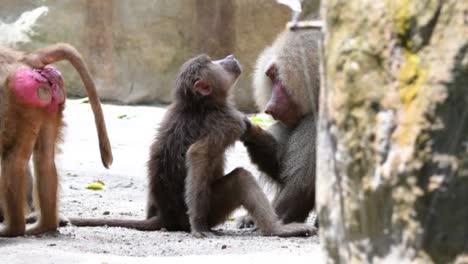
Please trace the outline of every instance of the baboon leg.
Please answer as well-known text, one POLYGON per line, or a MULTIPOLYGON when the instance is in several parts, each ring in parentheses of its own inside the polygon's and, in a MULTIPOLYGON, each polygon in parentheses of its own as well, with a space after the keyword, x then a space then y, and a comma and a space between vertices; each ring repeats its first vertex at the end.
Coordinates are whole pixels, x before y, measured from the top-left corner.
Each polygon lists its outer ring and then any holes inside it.
POLYGON ((34 148, 34 154, 33 158, 36 181, 36 190, 38 203, 38 207, 40 215, 39 220, 31 229, 27 230, 27 234, 38 234, 50 231, 55 231, 58 226, 57 197, 58 185, 58 177, 54 158, 56 145, 60 128, 60 118, 51 118, 44 124, 39 133, 39 136, 34 148))
POLYGON ((229 214, 242 205, 253 217, 261 230, 270 230, 278 219, 274 211, 265 195, 254 179, 250 172, 242 168, 237 168, 218 180, 213 185, 212 201, 209 220, 210 227, 221 223, 225 221, 229 214))
POLYGON ((223 177, 215 181, 215 182, 212 186, 211 207, 210 212, 208 218, 208 224, 210 228, 222 223, 226 220, 233 211, 242 205, 241 200, 241 194, 237 192, 240 186, 244 184, 240 183, 242 180, 242 176, 248 175, 248 172, 241 168, 237 168, 232 171, 223 177))
POLYGON ((5 228, 0 231, 0 236, 19 236, 24 234, 25 230, 25 220, 26 190, 26 183, 27 181, 25 173, 25 167, 28 162, 20 160, 15 160, 16 155, 13 154, 3 158, 2 157, 1 182, 2 189, 0 193, 4 195, 3 200, 3 210, 5 214, 5 228))
POLYGON ((302 189, 289 181, 284 187, 277 195, 274 201, 274 205, 276 212, 282 221, 282 222, 286 224, 294 222, 304 222, 309 215, 310 211, 314 208, 315 200, 315 194, 314 189, 310 190, 302 189))
MULTIPOLYGON (((18 130, 15 135, 15 139, 10 142, 10 147, 7 152, 4 145, 4 152, 2 156, 1 163, 0 189, 0 195, 2 195, 4 219, 5 228, 0 231, 0 236, 19 236, 25 234, 25 211, 27 196, 27 184, 28 180, 26 174, 28 162, 30 158, 36 138, 38 124, 40 117, 35 120, 31 120, 28 124, 28 126, 22 127, 21 124, 17 125, 18 130)), ((22 121, 19 119, 18 123, 22 121)))
POLYGON ((267 235, 287 237, 292 236, 308 236, 313 234, 314 228, 302 224, 282 225, 279 221, 275 213, 273 208, 267 198, 251 173, 242 168, 237 168, 225 176, 217 180, 213 185, 211 204, 211 208, 209 218, 209 226, 212 227, 225 221, 228 216, 237 208, 242 205, 246 208, 250 215, 254 218, 257 225, 263 235, 267 235))
MULTIPOLYGON (((28 186, 27 193, 27 206, 30 213, 26 216, 26 224, 32 224, 37 222, 41 213, 36 210, 35 209, 33 195, 34 191, 33 189, 34 187, 31 166, 28 166, 27 171, 27 177, 29 180, 27 186, 28 186)), ((67 218, 63 216, 59 216, 59 226, 62 227, 67 226, 69 222, 67 218)))

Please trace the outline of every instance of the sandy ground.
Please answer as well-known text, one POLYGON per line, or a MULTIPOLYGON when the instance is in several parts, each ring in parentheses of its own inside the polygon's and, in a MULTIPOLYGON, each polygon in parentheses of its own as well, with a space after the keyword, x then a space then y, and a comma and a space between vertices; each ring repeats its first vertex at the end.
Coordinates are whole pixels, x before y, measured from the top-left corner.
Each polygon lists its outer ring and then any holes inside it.
MULTIPOLYGON (((265 261, 272 263, 306 263, 321 262, 321 255, 317 237, 303 238, 290 238, 262 237, 251 230, 237 230, 234 219, 244 213, 241 209, 235 213, 232 220, 214 229, 223 230, 224 236, 202 239, 193 238, 190 234, 181 232, 143 232, 118 228, 84 228, 68 227, 60 228, 58 232, 37 237, 24 237, 8 239, 0 238, 0 263, 182 263, 203 261, 205 263, 232 263, 236 262, 251 263, 265 261)), ((56 158, 61 178, 60 210, 63 215, 72 216, 128 218, 142 219, 145 214, 146 186, 146 164, 149 146, 154 136, 156 128, 166 109, 158 107, 103 105, 114 154, 114 163, 108 171, 101 164, 93 118, 89 105, 78 100, 68 100, 64 118, 68 122, 62 147, 63 153, 56 158), (100 179, 106 184, 104 190, 94 191, 86 189, 87 183, 100 179)), ((250 162, 245 150, 240 143, 228 151, 227 171, 242 165, 258 176, 258 172, 250 162)), ((312 222, 312 217, 307 221, 312 222)))

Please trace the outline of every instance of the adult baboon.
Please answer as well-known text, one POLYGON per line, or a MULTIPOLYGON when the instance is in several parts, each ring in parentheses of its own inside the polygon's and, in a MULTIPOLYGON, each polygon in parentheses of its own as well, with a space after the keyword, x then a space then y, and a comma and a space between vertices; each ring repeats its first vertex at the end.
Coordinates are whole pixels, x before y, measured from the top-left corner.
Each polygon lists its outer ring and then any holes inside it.
MULTIPOLYGON (((257 105, 278 121, 266 131, 255 125, 248 124, 249 128, 243 136, 242 140, 247 149, 251 159, 277 188, 277 192, 273 202, 276 212, 283 223, 304 222, 315 205, 315 190, 316 120, 318 108, 318 94, 320 85, 319 72, 319 60, 318 47, 321 35, 319 30, 288 30, 279 35, 271 47, 266 48, 258 58, 254 75, 253 84, 257 105)), ((240 227, 246 227, 253 224, 251 217, 245 217, 240 220, 240 227)))
POLYGON ((63 79, 59 71, 48 65, 66 59, 75 67, 84 83, 95 118, 95 122, 98 134, 102 161, 106 168, 112 164, 112 155, 100 103, 93 80, 79 52, 69 44, 57 44, 29 53, 25 53, 0 47, 0 150, 1 160, 0 195, 5 227, 0 230, 0 236, 17 236, 25 234, 39 234, 44 232, 56 230, 58 225, 57 204, 58 177, 54 159, 57 145, 61 139, 61 132, 63 125, 63 111, 65 106, 66 94, 63 79), (27 175, 28 165, 32 155, 33 160, 35 184, 38 202, 36 207, 39 213, 39 218, 36 225, 26 231, 25 208, 30 179, 27 175))

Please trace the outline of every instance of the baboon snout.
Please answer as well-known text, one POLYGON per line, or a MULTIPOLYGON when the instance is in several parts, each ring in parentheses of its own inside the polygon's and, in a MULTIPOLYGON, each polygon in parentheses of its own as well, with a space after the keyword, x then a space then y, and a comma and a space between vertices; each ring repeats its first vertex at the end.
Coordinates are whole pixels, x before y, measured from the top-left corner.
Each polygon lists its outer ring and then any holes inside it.
POLYGON ((234 55, 231 54, 231 55, 226 56, 225 58, 217 61, 214 61, 214 63, 218 63, 220 65, 227 71, 235 75, 236 78, 241 75, 242 71, 242 69, 241 65, 234 55))
POLYGON ((300 108, 286 89, 281 82, 276 82, 273 86, 272 93, 271 97, 267 104, 265 109, 265 113, 269 114, 275 119, 280 121, 290 127, 295 127, 298 123, 302 117, 302 113, 300 108))
POLYGON ((270 101, 267 105, 265 111, 265 113, 271 115, 273 117, 277 116, 276 115, 276 108, 274 104, 270 101))

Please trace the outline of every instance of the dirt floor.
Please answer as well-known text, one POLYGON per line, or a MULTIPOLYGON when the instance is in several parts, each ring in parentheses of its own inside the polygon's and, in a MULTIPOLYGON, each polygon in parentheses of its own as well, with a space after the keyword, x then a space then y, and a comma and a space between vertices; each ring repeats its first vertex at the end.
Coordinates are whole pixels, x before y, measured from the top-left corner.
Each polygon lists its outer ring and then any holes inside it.
MULTIPOLYGON (((0 238, 0 263, 182 263, 203 261, 205 263, 240 263, 257 263, 261 261, 272 263, 309 263, 320 262, 321 255, 317 237, 303 238, 290 238, 262 237, 251 230, 238 230, 235 225, 235 218, 243 214, 243 211, 237 211, 230 221, 214 229, 221 230, 226 235, 213 238, 199 239, 193 238, 190 234, 181 232, 144 232, 115 228, 84 228, 68 227, 60 228, 58 232, 37 237, 24 237, 8 239, 0 238)), ((165 108, 155 107, 103 105, 114 154, 114 163, 108 171, 101 164, 93 117, 88 104, 78 100, 68 100, 64 118, 68 123, 65 134, 64 143, 61 148, 63 153, 58 156, 57 163, 61 177, 60 212, 66 216, 107 217, 140 219, 145 217, 146 183, 146 164, 149 146, 155 134, 155 130, 165 111, 165 108), (102 180, 105 184, 104 189, 97 191, 87 190, 86 186, 94 180, 102 180)), ((243 146, 239 143, 229 151, 227 162, 227 171, 242 165, 258 176, 258 172, 250 162, 243 146)), ((312 215, 308 221, 312 223, 312 215)))

